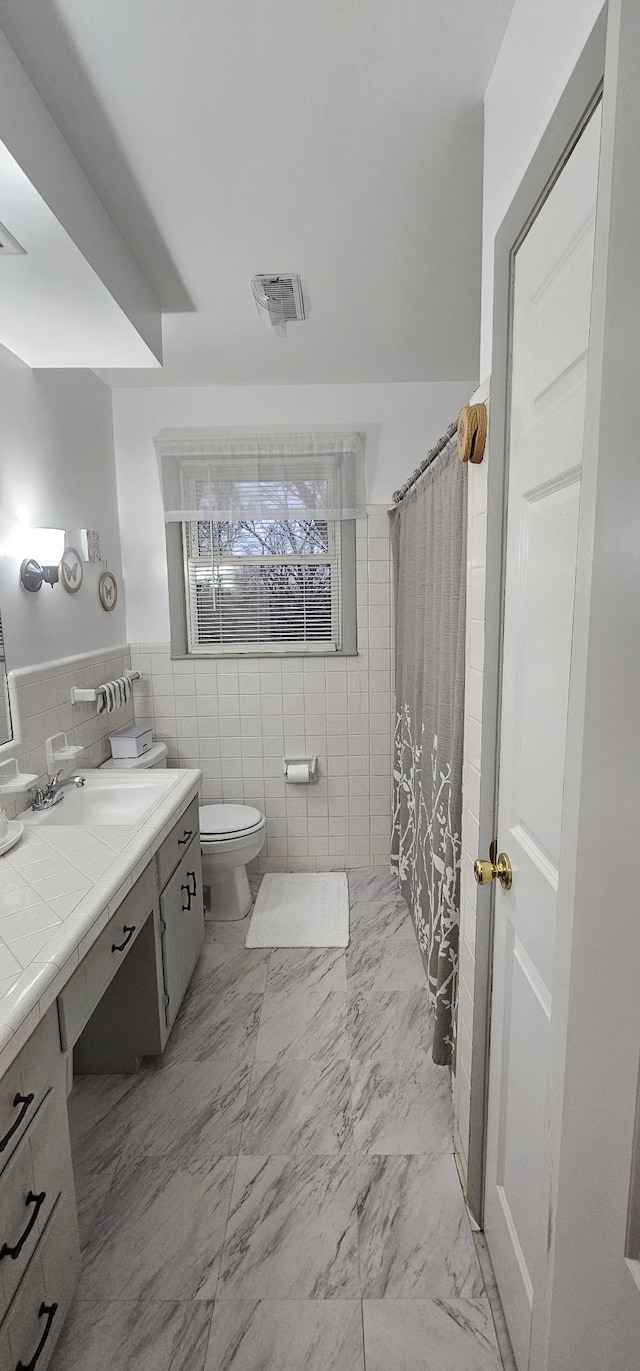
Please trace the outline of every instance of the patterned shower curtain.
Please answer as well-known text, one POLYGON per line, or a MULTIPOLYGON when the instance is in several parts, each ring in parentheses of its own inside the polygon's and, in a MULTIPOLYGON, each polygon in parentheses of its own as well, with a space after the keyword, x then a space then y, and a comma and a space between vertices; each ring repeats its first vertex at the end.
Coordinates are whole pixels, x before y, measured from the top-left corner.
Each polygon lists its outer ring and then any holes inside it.
POLYGON ((433 1060, 445 1066, 452 1062, 454 1049, 454 1020, 457 990, 462 787, 465 620, 467 470, 458 459, 455 435, 390 515, 394 572, 396 699, 392 865, 413 916, 435 1016, 433 1060))

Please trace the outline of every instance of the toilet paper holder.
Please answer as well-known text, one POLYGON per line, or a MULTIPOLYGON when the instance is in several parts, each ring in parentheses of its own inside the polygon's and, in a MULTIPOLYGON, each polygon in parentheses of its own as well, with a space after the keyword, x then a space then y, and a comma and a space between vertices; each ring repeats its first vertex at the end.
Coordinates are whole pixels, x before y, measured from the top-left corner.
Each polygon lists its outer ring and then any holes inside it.
POLYGON ((288 755, 283 760, 283 770, 286 781, 290 783, 315 783, 318 779, 318 758, 316 754, 302 756, 298 755, 288 755), (306 768, 307 775, 301 774, 301 768, 306 768), (291 768, 295 769, 291 773, 291 768))

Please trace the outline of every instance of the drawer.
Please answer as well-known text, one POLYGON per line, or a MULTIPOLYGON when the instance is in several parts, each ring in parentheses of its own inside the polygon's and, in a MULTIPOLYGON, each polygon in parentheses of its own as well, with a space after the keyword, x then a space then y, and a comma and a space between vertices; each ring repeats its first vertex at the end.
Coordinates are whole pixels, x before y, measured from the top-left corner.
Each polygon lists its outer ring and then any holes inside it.
POLYGON ((189 844, 195 836, 199 836, 199 801, 197 795, 186 809, 169 835, 162 844, 157 854, 159 883, 159 887, 162 891, 184 855, 189 844))
POLYGON ((62 1048, 66 1051, 76 1042, 130 949, 135 942, 146 919, 155 907, 156 897, 155 873, 151 862, 98 938, 58 997, 58 1007, 62 1048))
POLYGON ((62 1091, 50 1091, 29 1126, 20 1146, 16 1148, 0 1180, 0 1295, 2 1299, 1 1318, 11 1301, 59 1196, 64 1189, 71 1196, 74 1190, 65 1096, 62 1091))
POLYGON ((16 1059, 0 1079, 0 1174, 7 1164, 14 1150, 30 1124, 52 1084, 62 1078, 64 1073, 64 1058, 61 1052, 55 1007, 54 1005, 35 1030, 16 1059))
POLYGON ((8 1371, 16 1371, 21 1364, 23 1368, 37 1367, 37 1371, 44 1371, 49 1363, 77 1284, 80 1260, 77 1226, 73 1198, 63 1193, 59 1197, 0 1329, 0 1347, 9 1347, 8 1371))

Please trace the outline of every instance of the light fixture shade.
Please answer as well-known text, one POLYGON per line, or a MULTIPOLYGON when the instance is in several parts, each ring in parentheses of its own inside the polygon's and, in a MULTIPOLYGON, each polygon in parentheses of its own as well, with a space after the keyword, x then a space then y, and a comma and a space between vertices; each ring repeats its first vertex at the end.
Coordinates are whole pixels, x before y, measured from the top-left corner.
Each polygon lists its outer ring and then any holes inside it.
POLYGON ((24 538, 23 551, 25 555, 37 561, 43 566, 58 565, 62 557, 65 546, 65 531, 61 529, 49 528, 32 528, 24 531, 24 538))

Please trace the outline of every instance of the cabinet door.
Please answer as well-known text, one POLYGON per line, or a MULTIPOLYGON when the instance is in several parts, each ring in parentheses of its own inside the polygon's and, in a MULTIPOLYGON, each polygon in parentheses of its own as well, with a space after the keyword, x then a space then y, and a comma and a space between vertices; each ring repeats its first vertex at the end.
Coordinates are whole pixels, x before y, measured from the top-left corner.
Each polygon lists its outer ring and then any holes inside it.
POLYGON ((194 969, 204 937, 204 918, 200 845, 197 838, 190 845, 179 866, 160 897, 160 903, 167 1025, 171 1026, 175 1018, 194 969))

